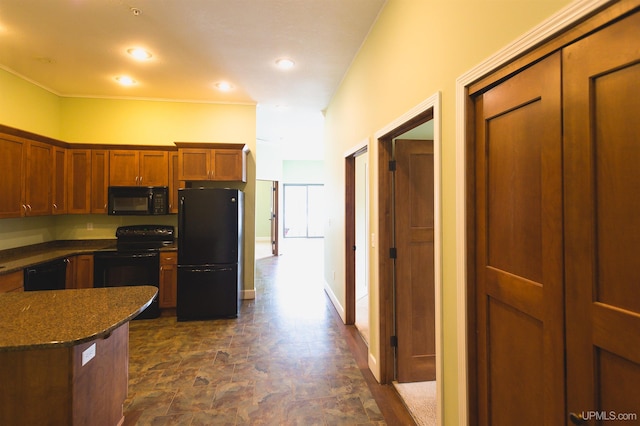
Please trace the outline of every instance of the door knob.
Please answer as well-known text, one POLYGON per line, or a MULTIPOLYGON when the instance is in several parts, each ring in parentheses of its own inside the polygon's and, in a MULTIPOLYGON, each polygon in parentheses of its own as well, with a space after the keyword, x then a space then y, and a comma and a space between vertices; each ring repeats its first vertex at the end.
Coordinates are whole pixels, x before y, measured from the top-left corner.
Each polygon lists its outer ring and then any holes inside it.
POLYGON ((587 420, 582 417, 582 414, 578 414, 571 412, 569 415, 570 422, 576 425, 580 425, 587 424, 587 420))

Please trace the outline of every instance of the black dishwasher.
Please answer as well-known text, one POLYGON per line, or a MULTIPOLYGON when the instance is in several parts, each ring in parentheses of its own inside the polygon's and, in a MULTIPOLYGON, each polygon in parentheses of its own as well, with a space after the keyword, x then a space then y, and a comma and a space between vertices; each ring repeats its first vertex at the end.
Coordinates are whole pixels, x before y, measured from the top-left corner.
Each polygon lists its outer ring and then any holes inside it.
POLYGON ((40 264, 24 269, 24 291, 54 290, 65 289, 66 279, 66 275, 67 259, 58 259, 40 264))

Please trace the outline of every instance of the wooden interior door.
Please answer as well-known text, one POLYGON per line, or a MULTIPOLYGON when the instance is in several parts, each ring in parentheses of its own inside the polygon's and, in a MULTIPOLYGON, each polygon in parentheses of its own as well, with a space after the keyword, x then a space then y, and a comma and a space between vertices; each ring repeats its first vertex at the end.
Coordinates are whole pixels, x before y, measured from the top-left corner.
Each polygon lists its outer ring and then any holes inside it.
POLYGON ((564 80, 565 184, 567 376, 567 405, 573 423, 601 424, 603 420, 618 420, 613 416, 636 413, 630 424, 638 424, 640 413, 640 291, 640 194, 640 54, 640 12, 635 14, 565 48, 563 56, 564 80))
POLYGON ((395 175, 395 223, 397 258, 396 263, 396 292, 397 382, 431 381, 435 379, 435 295, 434 242, 434 168, 433 141, 417 140, 396 140, 395 147, 396 170, 395 175))
POLYGON ((475 99, 476 135, 475 169, 476 245, 476 285, 478 425, 557 425, 564 420, 564 381, 562 199, 561 54, 554 54, 487 91, 475 99))

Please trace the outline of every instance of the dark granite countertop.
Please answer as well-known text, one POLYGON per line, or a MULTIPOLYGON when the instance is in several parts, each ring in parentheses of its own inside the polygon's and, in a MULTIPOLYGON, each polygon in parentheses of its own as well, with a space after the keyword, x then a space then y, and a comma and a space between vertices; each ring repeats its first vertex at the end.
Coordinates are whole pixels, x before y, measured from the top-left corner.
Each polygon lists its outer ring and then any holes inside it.
POLYGON ((0 294, 0 351, 18 351, 60 346, 71 346, 108 336, 112 331, 133 318, 150 304, 158 289, 152 286, 119 287, 58 290, 26 292, 15 292, 0 294))
MULTIPOLYGON (((0 251, 0 276, 42 263, 61 258, 83 254, 91 254, 103 250, 116 249, 116 239, 102 239, 100 240, 74 240, 56 241, 12 249, 0 251)), ((177 250, 177 244, 175 243, 159 249, 162 251, 173 251, 177 250)))

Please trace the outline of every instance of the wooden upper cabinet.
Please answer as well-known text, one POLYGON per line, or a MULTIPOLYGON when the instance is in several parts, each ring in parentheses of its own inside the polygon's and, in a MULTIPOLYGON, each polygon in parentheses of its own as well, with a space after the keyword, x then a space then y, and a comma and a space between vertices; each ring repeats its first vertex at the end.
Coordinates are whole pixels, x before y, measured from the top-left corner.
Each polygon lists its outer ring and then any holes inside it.
POLYGON ((2 170, 2 179, 0 179, 0 218, 45 215, 51 214, 52 210, 53 168, 54 159, 53 146, 47 143, 32 141, 12 135, 1 135, 0 140, 0 170, 2 170))
POLYGON ((52 168, 52 214, 66 214, 68 207, 68 197, 66 181, 67 167, 67 151, 65 148, 54 146, 53 149, 52 168))
POLYGON ((184 186, 184 181, 179 181, 179 161, 178 152, 169 152, 169 213, 178 213, 178 189, 184 186))
POLYGON ((27 146, 27 156, 25 186, 25 194, 26 216, 50 215, 52 210, 51 202, 52 160, 53 146, 45 143, 30 141, 27 146))
POLYGON ((17 217, 24 215, 23 200, 25 168, 26 146, 28 142, 21 139, 2 135, 0 138, 0 170, 2 170, 2 177, 0 180, 0 218, 17 217))
POLYGON ((109 153, 109 185, 114 186, 137 186, 139 178, 139 152, 134 150, 111 150, 109 153))
POLYGON ((179 180, 184 181, 233 181, 246 182, 246 159, 248 148, 243 144, 220 144, 198 143, 189 143, 175 142, 178 147, 179 180))
POLYGON ((114 186, 168 186, 168 151, 114 150, 111 149, 109 159, 109 185, 114 186))
POLYGON ((169 178, 168 174, 169 166, 168 160, 169 156, 167 151, 140 151, 139 159, 140 157, 139 175, 140 173, 139 185, 146 186, 168 186, 169 182, 169 178))
POLYGON ((190 181, 197 181, 210 180, 210 160, 211 150, 207 149, 186 148, 178 150, 179 160, 179 180, 190 181))
POLYGON ((68 149, 67 154, 68 161, 67 184, 68 204, 67 211, 71 214, 87 214, 91 212, 91 150, 87 149, 68 149))
POLYGON ((91 189, 90 212, 93 213, 107 213, 109 176, 109 150, 91 150, 91 189))

